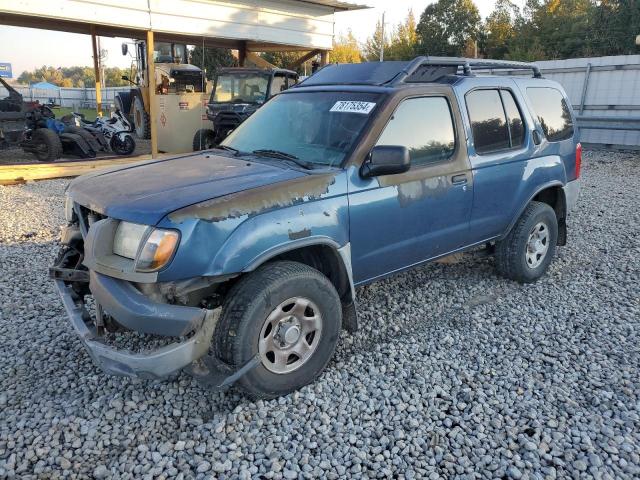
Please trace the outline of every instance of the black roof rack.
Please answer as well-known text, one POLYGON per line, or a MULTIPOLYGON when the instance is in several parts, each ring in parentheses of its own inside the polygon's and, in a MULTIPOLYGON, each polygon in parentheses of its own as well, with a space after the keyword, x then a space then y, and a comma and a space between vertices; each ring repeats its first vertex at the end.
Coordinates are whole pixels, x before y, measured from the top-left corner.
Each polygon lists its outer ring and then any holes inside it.
MULTIPOLYGON (((534 78, 543 78, 538 66, 532 63, 485 59, 474 59, 458 57, 444 57, 422 56, 416 58, 412 61, 390 82, 391 84, 419 82, 420 70, 426 67, 450 67, 450 73, 455 74, 461 68, 463 76, 473 76, 473 69, 488 70, 502 69, 515 70, 532 70, 534 78)), ((433 72, 433 68, 427 69, 433 72)))
POLYGON ((482 59, 475 59, 451 57, 432 57, 422 56, 410 61, 367 62, 356 64, 328 64, 303 81, 299 86, 334 85, 358 85, 393 86, 404 83, 424 83, 437 82, 455 75, 473 76, 474 69, 481 70, 520 70, 524 69, 533 71, 533 77, 542 78, 538 66, 530 63, 482 59))

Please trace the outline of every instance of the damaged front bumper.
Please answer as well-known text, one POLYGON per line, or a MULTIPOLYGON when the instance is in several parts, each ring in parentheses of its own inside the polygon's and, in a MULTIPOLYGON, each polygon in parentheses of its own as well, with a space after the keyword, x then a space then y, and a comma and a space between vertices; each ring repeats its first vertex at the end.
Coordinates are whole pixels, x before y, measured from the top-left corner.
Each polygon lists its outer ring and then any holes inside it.
MULTIPOLYGON (((161 379, 166 378, 184 369, 201 384, 212 390, 225 390, 260 363, 257 355, 237 369, 208 354, 212 339, 221 309, 204 310, 202 321, 189 338, 159 348, 138 353, 132 352, 107 345, 100 335, 82 300, 79 300, 71 285, 60 279, 54 279, 56 286, 60 294, 69 320, 92 359, 104 372, 112 375, 148 379, 161 379)), ((153 311, 162 316, 164 307, 170 312, 173 305, 158 304, 147 300, 138 303, 138 308, 147 315, 140 315, 135 322, 154 321, 159 317, 149 317, 148 312, 153 311)), ((132 307, 125 300, 124 310, 132 307)), ((103 297, 99 292, 96 301, 103 297)), ((126 315, 134 315, 130 309, 126 315)), ((191 307, 175 307, 188 309, 191 307)))
POLYGON ((201 326, 188 339, 153 350, 137 353, 115 348, 106 344, 98 334, 97 330, 85 307, 83 302, 74 300, 75 295, 71 286, 66 285, 63 280, 54 280, 62 299, 69 321, 80 338, 95 363, 108 374, 149 379, 156 379, 165 378, 179 371, 207 354, 219 315, 220 309, 205 311, 201 326))

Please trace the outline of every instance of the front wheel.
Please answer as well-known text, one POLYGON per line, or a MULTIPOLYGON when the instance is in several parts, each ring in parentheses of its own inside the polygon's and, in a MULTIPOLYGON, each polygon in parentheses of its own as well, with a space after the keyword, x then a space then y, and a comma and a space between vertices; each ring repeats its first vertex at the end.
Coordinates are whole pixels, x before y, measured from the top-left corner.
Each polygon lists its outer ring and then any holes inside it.
POLYGON ((220 359, 234 366, 241 366, 258 354, 261 363, 239 380, 237 386, 255 398, 272 398, 290 393, 314 381, 328 363, 335 349, 341 327, 342 316, 340 299, 332 283, 320 272, 304 264, 288 261, 281 261, 266 264, 240 280, 228 293, 215 334, 216 352, 220 359))
POLYGON ((112 151, 118 155, 131 155, 135 151, 136 145, 134 138, 128 134, 124 135, 121 140, 120 135, 116 134, 111 137, 110 143, 110 147, 112 151))
POLYGON ((532 201, 527 207, 508 235, 496 244, 496 261, 498 271, 501 275, 521 283, 530 283, 535 281, 545 273, 554 256, 558 235, 558 224, 555 212, 548 204, 532 201))

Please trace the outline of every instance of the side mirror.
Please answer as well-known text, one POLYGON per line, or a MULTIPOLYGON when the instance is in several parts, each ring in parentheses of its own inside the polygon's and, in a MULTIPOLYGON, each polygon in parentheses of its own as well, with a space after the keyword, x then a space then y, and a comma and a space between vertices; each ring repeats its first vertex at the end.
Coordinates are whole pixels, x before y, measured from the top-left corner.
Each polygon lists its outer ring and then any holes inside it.
POLYGON ((126 43, 122 43, 121 46, 122 55, 127 55, 128 53, 128 45, 126 43))
POLYGON ((127 75, 123 75, 122 77, 121 75, 121 79, 127 81, 129 81, 129 77, 127 75))
POLYGON ((366 178, 384 175, 390 175, 403 173, 409 170, 410 166, 410 158, 408 149, 403 146, 392 146, 380 145, 374 147, 370 153, 368 158, 363 164, 361 170, 361 175, 366 178))

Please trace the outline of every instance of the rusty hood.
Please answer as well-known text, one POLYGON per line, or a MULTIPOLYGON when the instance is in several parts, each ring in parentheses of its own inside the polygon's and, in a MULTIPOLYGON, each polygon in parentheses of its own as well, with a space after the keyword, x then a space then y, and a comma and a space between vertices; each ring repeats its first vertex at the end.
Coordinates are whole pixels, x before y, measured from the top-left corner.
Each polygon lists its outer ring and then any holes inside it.
POLYGON ((143 224, 155 225, 168 214, 186 207, 229 195, 314 176, 282 166, 260 163, 225 155, 217 155, 210 152, 176 157, 111 169, 79 177, 70 184, 68 194, 79 204, 105 215, 115 218, 143 224))

